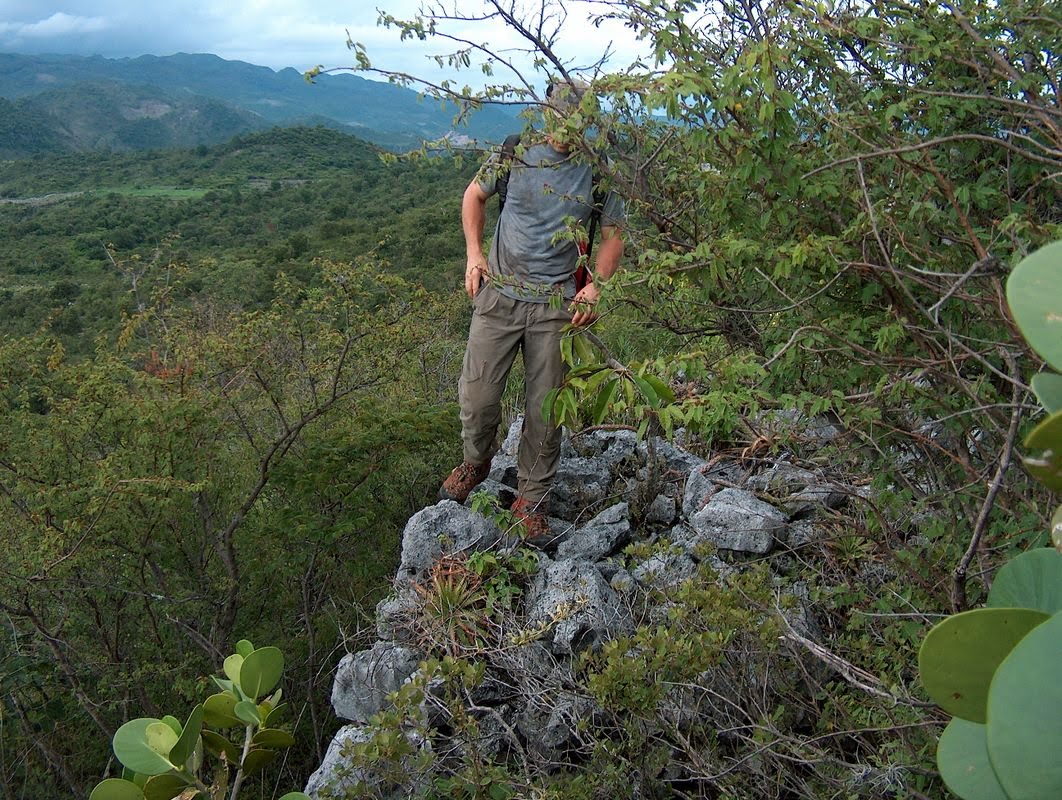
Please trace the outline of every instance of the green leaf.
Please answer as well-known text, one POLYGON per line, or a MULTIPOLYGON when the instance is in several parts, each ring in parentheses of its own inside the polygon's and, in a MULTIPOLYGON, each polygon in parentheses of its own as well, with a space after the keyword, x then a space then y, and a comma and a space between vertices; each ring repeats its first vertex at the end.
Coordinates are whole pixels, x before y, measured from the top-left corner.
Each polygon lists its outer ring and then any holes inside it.
POLYGON ((168 757, 172 749, 178 742, 178 735, 169 724, 161 720, 148 725, 145 729, 144 735, 147 745, 161 755, 168 757))
POLYGON ((1062 242, 1055 242, 1039 249, 1022 260, 1014 269, 1008 279, 1006 288, 1008 301, 1017 324, 1025 338, 1035 351, 1057 370, 1062 371, 1062 310, 1059 306, 1059 276, 1062 272, 1062 242))
POLYGON ((931 698, 948 712, 973 722, 985 723, 988 692, 992 677, 1000 663, 1029 631, 1049 618, 1044 612, 1023 608, 983 608, 954 615, 944 620, 928 632, 919 652, 919 669, 923 684, 931 698))
POLYGON ((560 341, 561 355, 565 364, 574 365, 573 352, 573 336, 563 336, 560 341))
POLYGON ((239 763, 240 755, 236 745, 216 732, 208 730, 203 730, 201 736, 208 751, 216 757, 221 758, 223 754, 228 763, 234 765, 239 763))
POLYGON ((1034 376, 1031 381, 1031 387, 1038 400, 1048 413, 1053 414, 1062 410, 1062 375, 1042 372, 1034 376))
POLYGON ((274 725, 284 717, 287 709, 287 703, 281 703, 273 708, 268 714, 263 724, 270 726, 274 725))
POLYGON ((986 602, 986 606, 998 608, 1026 608, 1038 610, 1050 615, 1062 610, 1062 554, 1051 548, 1044 547, 1026 551, 1007 562, 996 574, 986 602))
POLYGON ((222 692, 211 696, 203 703, 205 723, 213 727, 218 728, 233 727, 242 724, 240 720, 235 714, 236 697, 222 692))
POLYGON ((144 792, 135 784, 126 780, 115 778, 109 778, 96 785, 89 796, 89 800, 144 800, 144 792))
POLYGON ((244 661, 244 656, 237 653, 229 656, 225 659, 223 666, 223 670, 227 677, 236 684, 240 685, 240 671, 244 661))
POLYGON ((952 719, 940 737, 937 750, 937 763, 942 779, 951 791, 964 800, 1009 800, 999 783, 989 759, 986 740, 986 726, 956 717, 952 719))
POLYGON ((180 721, 175 717, 171 715, 166 715, 160 720, 169 726, 179 737, 182 732, 182 727, 180 721))
POLYGON ((609 406, 616 392, 619 382, 616 378, 612 378, 604 387, 598 395, 593 406, 592 416, 593 424, 600 425, 607 415, 609 406))
POLYGON ((144 786, 143 794, 146 800, 171 800, 192 784, 178 775, 170 773, 151 777, 144 786))
POLYGON ((674 394, 670 387, 662 380, 658 376, 646 374, 644 378, 653 388, 657 396, 663 404, 672 404, 675 400, 674 394))
POLYGON ((1032 430, 1025 440, 1026 447, 1033 451, 1033 455, 1026 456, 1023 461, 1030 474, 1054 492, 1062 494, 1062 413, 1055 413, 1032 430))
POLYGON ((252 746, 271 749, 281 749, 290 747, 295 744, 295 739, 290 733, 276 728, 263 728, 256 733, 252 741, 252 746))
POLYGON ((273 762, 278 755, 278 750, 260 749, 252 749, 247 755, 240 767, 248 777, 261 770, 273 762))
POLYGON ((245 700, 237 703, 234 708, 235 714, 242 723, 249 724, 260 725, 262 721, 256 704, 253 701, 245 700))
POLYGON ((653 387, 643 378, 639 376, 632 376, 635 383, 651 407, 656 408, 660 406, 660 400, 653 387))
POLYGON ((992 765, 1001 785, 1011 800, 1039 800, 1062 797, 1062 716, 1062 682, 1055 679, 1062 656, 1062 613, 1058 613, 1029 633, 1001 664, 992 683, 988 707, 987 744, 992 765))
POLYGON ((312 800, 309 796, 302 792, 297 791, 295 792, 291 792, 283 796, 278 800, 312 800))
POLYGON ((593 360, 593 353, 586 337, 577 333, 573 338, 574 351, 581 364, 590 364, 593 360))
POLYGON ((182 767, 194 753, 203 725, 204 711, 201 703, 194 708, 189 717, 178 740, 171 750, 169 756, 170 760, 175 764, 182 767))
POLYGON ((240 686, 245 694, 254 700, 273 691, 274 686, 280 682, 280 676, 284 671, 284 655, 277 647, 263 647, 256 650, 243 660, 243 665, 240 669, 240 686))
POLYGON ((251 654, 254 650, 253 644, 249 641, 245 639, 242 639, 237 642, 235 647, 236 653, 245 658, 251 654))
POLYGON ((548 391, 542 404, 541 413, 544 419, 556 421, 556 415, 554 411, 554 407, 560 390, 559 388, 555 388, 548 391))
POLYGON ((154 742, 161 743, 160 729, 166 731, 176 742, 176 737, 171 728, 159 720, 151 718, 138 718, 125 723, 115 732, 112 742, 114 753, 122 764, 135 772, 149 776, 161 774, 170 771, 175 766, 148 741, 149 729, 154 742))

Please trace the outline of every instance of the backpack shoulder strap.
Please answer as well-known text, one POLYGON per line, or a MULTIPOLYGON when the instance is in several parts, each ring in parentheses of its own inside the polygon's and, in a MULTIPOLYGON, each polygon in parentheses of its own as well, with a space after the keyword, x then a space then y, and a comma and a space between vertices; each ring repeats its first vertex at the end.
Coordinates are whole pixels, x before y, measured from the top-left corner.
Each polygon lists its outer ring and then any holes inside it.
POLYGON ((504 207, 507 197, 508 187, 512 164, 516 149, 521 140, 521 133, 508 135, 503 142, 501 149, 501 171, 498 176, 496 186, 499 199, 499 214, 504 207))

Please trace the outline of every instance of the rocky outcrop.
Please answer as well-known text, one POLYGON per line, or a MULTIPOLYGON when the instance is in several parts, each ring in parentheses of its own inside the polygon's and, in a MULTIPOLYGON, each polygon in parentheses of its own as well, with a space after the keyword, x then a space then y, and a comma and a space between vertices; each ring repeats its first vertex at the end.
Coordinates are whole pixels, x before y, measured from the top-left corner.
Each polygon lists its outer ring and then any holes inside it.
MULTIPOLYGON (((667 612, 651 606, 662 593, 708 574, 723 582, 751 560, 783 563, 796 549, 814 547, 822 534, 819 518, 863 492, 818 470, 799 467, 780 458, 765 462, 715 457, 710 461, 663 440, 639 441, 630 430, 591 432, 565 439, 551 506, 554 543, 544 552, 503 624, 484 624, 482 617, 461 613, 467 557, 476 552, 508 557, 519 552, 521 541, 504 514, 487 515, 448 500, 423 510, 409 520, 403 536, 401 560, 392 595, 377 606, 377 644, 343 659, 337 671, 332 699, 336 714, 350 723, 337 734, 327 759, 306 786, 310 796, 325 797, 327 787, 369 787, 373 796, 406 797, 412 786, 390 783, 354 769, 342 755, 354 743, 365 741, 370 717, 389 708, 391 694, 418 677, 422 659, 448 651, 465 654, 471 641, 495 643, 483 649, 483 678, 469 695, 469 710, 479 721, 478 752, 518 752, 541 765, 558 756, 599 711, 587 695, 574 689, 573 670, 581 653, 633 632, 637 626, 667 612), (629 544, 664 545, 626 551, 629 544)), ((661 713, 684 726, 717 713, 686 695, 728 691, 717 676, 704 674, 702 688, 677 686, 666 695, 661 713)), ((505 509, 514 496, 519 419, 494 461, 490 476, 481 488, 505 509)), ((805 637, 815 638, 814 612, 799 577, 778 575, 779 593, 787 595, 787 624, 805 637)), ((436 725, 436 741, 413 736, 414 750, 429 748, 436 754, 462 752, 463 742, 445 740, 447 724, 436 725)), ((824 423, 806 427, 825 440, 837 433, 824 423)), ((448 715, 441 702, 433 711, 428 690, 424 714, 448 715)), ((740 667, 754 681, 756 665, 748 662, 740 667)))

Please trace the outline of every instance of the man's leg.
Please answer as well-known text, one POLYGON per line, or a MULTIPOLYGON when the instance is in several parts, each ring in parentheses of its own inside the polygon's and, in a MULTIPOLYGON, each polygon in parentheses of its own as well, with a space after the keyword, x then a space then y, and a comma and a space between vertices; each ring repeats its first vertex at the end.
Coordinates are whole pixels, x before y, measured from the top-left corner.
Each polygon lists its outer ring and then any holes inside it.
POLYGON ((516 319, 516 302, 502 295, 487 284, 477 294, 459 385, 464 458, 466 462, 477 465, 488 463, 493 456, 497 430, 501 417, 501 399, 511 367, 523 336, 523 319, 516 319))
POLYGON ((561 434, 560 429, 548 422, 543 415, 542 406, 548 393, 561 385, 566 371, 560 352, 561 330, 570 322, 571 312, 564 308, 555 310, 548 304, 527 304, 534 306, 527 314, 527 326, 524 343, 525 387, 526 404, 518 463, 519 496, 536 505, 546 497, 558 468, 561 434))

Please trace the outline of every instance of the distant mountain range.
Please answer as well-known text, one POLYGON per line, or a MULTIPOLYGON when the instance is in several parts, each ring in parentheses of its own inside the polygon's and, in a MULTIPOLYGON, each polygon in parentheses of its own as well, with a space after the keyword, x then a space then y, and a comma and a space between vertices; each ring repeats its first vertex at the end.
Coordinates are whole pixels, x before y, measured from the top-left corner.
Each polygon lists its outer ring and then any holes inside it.
POLYGON ((221 142, 239 134, 276 126, 321 125, 342 130, 392 150, 404 150, 447 136, 497 142, 521 126, 514 109, 490 106, 474 113, 466 126, 454 128, 455 106, 421 98, 413 90, 348 74, 320 75, 312 85, 294 68, 279 71, 205 54, 183 54, 114 59, 63 55, 36 56, 0 54, 0 158, 19 158, 39 153, 170 148, 221 142))

